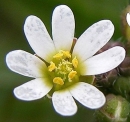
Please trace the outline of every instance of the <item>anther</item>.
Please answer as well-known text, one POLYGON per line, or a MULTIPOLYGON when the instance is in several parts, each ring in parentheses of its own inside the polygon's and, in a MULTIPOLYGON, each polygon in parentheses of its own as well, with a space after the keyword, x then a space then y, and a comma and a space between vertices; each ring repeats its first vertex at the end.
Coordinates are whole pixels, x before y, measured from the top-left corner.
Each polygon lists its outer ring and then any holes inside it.
POLYGON ((72 61, 72 63, 75 69, 76 67, 77 69, 78 63, 78 61, 76 57, 74 57, 72 61))
POLYGON ((53 82, 59 85, 63 85, 64 83, 63 79, 59 77, 55 77, 53 80, 53 82))
POLYGON ((51 60, 49 67, 48 65, 48 70, 51 72, 56 68, 55 63, 54 64, 51 60))
POLYGON ((62 59, 63 54, 60 52, 58 53, 52 57, 59 60, 62 59))
POLYGON ((72 79, 76 76, 77 72, 72 70, 68 75, 68 78, 71 79, 72 79))
POLYGON ((64 58, 71 58, 71 55, 69 51, 62 51, 64 56, 66 57, 64 58))

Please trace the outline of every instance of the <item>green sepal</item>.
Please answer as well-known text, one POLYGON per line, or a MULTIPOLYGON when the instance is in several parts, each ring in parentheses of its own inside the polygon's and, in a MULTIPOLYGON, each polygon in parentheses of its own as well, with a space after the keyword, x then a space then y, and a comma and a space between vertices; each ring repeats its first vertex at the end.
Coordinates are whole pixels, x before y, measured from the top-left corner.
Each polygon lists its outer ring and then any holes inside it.
POLYGON ((130 77, 118 77, 115 81, 114 80, 111 88, 111 91, 117 94, 119 94, 124 97, 129 101, 130 101, 130 77))
POLYGON ((94 82, 95 76, 91 75, 93 76, 80 76, 79 78, 79 82, 85 82, 90 84, 94 84, 94 82))
POLYGON ((113 94, 110 94, 106 96, 106 102, 104 106, 98 110, 97 109, 95 113, 96 117, 96 122, 127 122, 127 120, 130 110, 130 105, 128 101, 124 98, 121 96, 117 96, 113 94))

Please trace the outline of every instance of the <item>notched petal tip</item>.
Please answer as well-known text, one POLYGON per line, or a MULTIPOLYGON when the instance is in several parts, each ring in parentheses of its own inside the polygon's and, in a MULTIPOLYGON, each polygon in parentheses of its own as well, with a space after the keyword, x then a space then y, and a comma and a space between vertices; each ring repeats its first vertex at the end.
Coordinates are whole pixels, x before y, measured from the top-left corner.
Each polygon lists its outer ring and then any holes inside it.
POLYGON ((58 113, 63 116, 70 116, 74 115, 77 111, 77 106, 74 100, 68 90, 60 90, 62 91, 57 91, 53 93, 52 100, 54 108, 56 111, 58 113))
POLYGON ((76 83, 74 86, 69 89, 70 91, 70 92, 75 99, 85 106, 91 109, 97 109, 101 107, 105 104, 106 100, 106 99, 103 93, 100 91, 95 87, 89 84, 82 82, 78 82, 80 83, 76 83))

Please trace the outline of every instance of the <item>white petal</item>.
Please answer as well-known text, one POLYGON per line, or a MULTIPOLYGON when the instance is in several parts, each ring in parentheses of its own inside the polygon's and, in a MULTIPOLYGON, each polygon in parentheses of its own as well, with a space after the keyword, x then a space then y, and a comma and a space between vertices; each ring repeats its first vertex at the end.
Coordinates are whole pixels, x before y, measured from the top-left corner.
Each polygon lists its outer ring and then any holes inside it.
POLYGON ((85 106, 92 109, 96 109, 102 107, 105 103, 106 100, 105 97, 101 91, 100 91, 95 87, 89 84, 83 82, 79 82, 77 83, 72 87, 70 87, 70 92, 75 99, 85 106))
POLYGON ((73 51, 73 56, 78 56, 81 61, 83 61, 92 56, 107 43, 110 39, 113 34, 114 30, 114 27, 111 21, 107 20, 103 20, 101 21, 100 21, 96 23, 91 26, 81 35, 77 41, 73 51))
POLYGON ((45 79, 41 78, 37 78, 37 79, 32 80, 22 85, 15 88, 14 90, 14 94, 17 98, 22 100, 29 101, 39 99, 43 97, 51 90, 53 85, 50 83, 49 84, 49 80, 47 83, 47 79, 43 78, 45 79))
POLYGON ((52 18, 52 32, 53 38, 56 48, 56 50, 70 50, 72 45, 72 43, 74 36, 75 23, 74 16, 71 10, 68 6, 64 5, 59 5, 61 6, 56 7, 54 10, 52 18))
POLYGON ((47 68, 43 61, 42 61, 37 57, 27 52, 20 50, 14 50, 16 51, 12 51, 7 54, 6 59, 7 66, 13 71, 19 74, 26 76, 35 78, 38 77, 45 77, 44 70, 47 70, 47 68))
POLYGON ((130 26, 130 13, 127 13, 126 19, 129 26, 130 26))
POLYGON ((83 62, 83 68, 85 67, 87 68, 83 70, 81 66, 81 74, 84 75, 95 75, 107 72, 115 68, 116 67, 124 60, 125 56, 125 52, 124 48, 117 46, 115 47, 114 47, 97 55, 92 57, 93 58, 90 58, 83 62))
POLYGON ((77 107, 75 102, 68 90, 59 90, 61 91, 57 91, 53 93, 52 99, 53 105, 57 113, 58 113, 64 116, 69 116, 74 115, 77 111, 77 107))
POLYGON ((24 31, 27 39, 30 45, 36 54, 42 58, 47 61, 50 61, 51 60, 48 54, 52 53, 55 50, 53 41, 52 40, 46 29, 45 25, 42 22, 38 17, 32 15, 28 17, 27 18, 24 25, 24 31))

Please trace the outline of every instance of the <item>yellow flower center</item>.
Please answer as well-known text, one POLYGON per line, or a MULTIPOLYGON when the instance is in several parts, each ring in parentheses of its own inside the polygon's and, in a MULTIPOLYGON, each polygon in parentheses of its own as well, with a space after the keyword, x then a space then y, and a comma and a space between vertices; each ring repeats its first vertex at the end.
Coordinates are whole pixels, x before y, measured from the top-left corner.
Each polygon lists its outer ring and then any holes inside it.
POLYGON ((53 56, 53 58, 48 67, 48 71, 49 71, 51 75, 50 75, 52 78, 54 84, 57 85, 63 86, 63 85, 67 84, 76 80, 78 75, 77 71, 78 63, 78 59, 75 57, 72 59, 71 53, 68 51, 66 51, 60 50, 58 53, 53 56))

